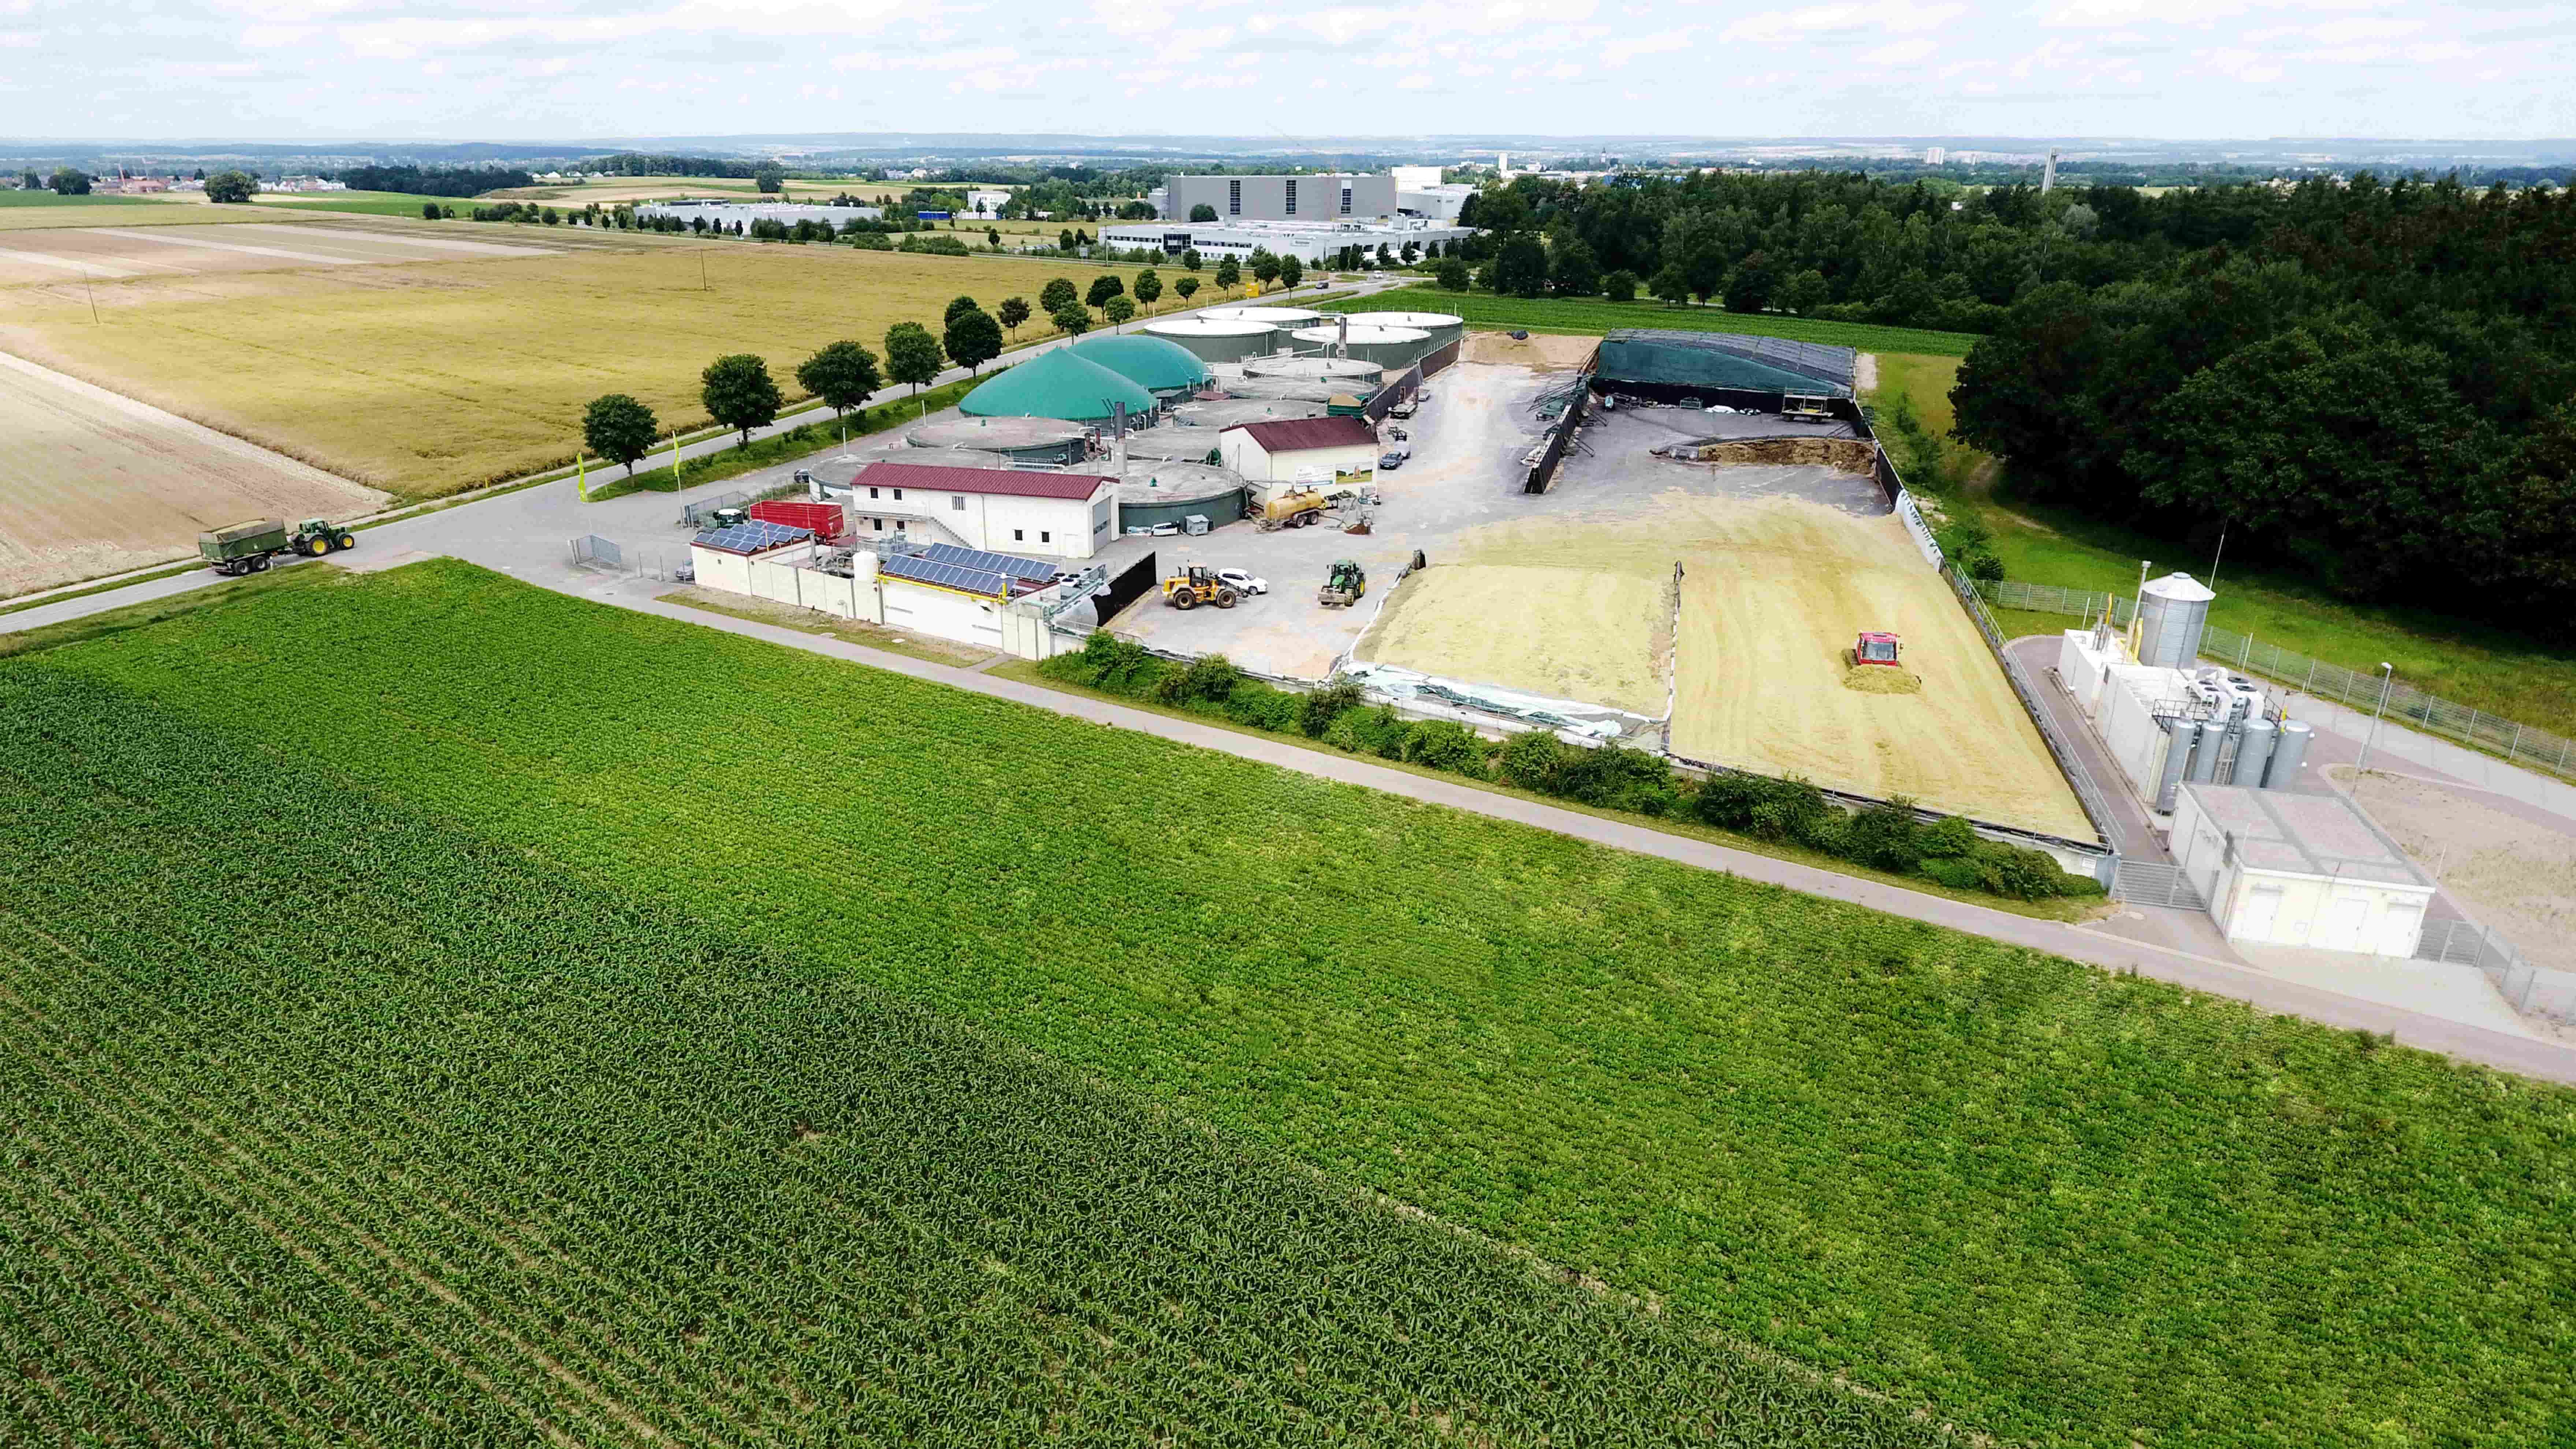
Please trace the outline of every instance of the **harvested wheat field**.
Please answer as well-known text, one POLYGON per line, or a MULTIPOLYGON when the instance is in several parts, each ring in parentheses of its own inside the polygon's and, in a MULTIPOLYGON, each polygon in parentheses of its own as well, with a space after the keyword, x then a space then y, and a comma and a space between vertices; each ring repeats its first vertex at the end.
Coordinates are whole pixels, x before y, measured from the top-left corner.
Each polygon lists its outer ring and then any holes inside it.
POLYGON ((2331 775, 2413 859, 2437 874, 2443 889, 2462 903, 2468 913, 2502 933, 2533 965, 2576 971, 2576 837, 2546 823, 2544 813, 2414 778, 2371 771, 2356 784, 2351 767, 2335 767, 2331 775))
MULTIPOLYGON (((991 306, 1010 295, 1033 297, 1056 271, 1084 280, 1097 269, 1076 262, 1049 269, 1015 261, 859 252, 853 249, 680 242, 577 250, 556 240, 561 228, 372 228, 362 237, 335 223, 287 238, 261 226, 242 245, 372 259, 367 266, 316 262, 291 270, 141 276, 0 290, 0 348, 332 471, 411 497, 442 495, 571 459, 583 405, 605 392, 630 392, 654 408, 666 425, 700 422, 699 373, 720 354, 759 353, 792 399, 794 366, 826 342, 851 337, 879 350, 887 327, 906 320, 937 326, 945 303, 963 292, 991 306), (387 261, 404 235, 482 244, 557 243, 561 254, 510 257, 481 252, 387 261)), ((150 249, 164 263, 254 254, 174 246, 150 249)), ((1050 330, 1024 325, 1021 341, 1050 330)))
POLYGON ((1670 645, 1670 582, 1645 575, 1566 567, 1466 563, 1437 565, 1405 578, 1353 653, 1357 658, 1472 682, 1492 684, 1572 701, 1610 706, 1654 719, 1665 713, 1669 692, 1661 662, 1670 645))
POLYGON ((256 516, 345 518, 381 507, 384 495, 14 358, 0 356, 0 431, 11 440, 0 461, 0 597, 158 563, 192 553, 198 532, 256 516))
POLYGON ((1671 530, 1684 563, 1672 746, 1679 755, 1779 775, 1794 773, 1829 787, 1876 797, 1909 796, 1929 808, 2081 840, 2095 838, 2091 825, 1979 633, 1893 515, 1862 518, 1799 499, 1705 500, 1671 530), (1917 693, 1879 693, 1846 687, 1850 647, 1860 630, 1891 630, 1903 639, 1903 668, 1922 681, 1917 693))

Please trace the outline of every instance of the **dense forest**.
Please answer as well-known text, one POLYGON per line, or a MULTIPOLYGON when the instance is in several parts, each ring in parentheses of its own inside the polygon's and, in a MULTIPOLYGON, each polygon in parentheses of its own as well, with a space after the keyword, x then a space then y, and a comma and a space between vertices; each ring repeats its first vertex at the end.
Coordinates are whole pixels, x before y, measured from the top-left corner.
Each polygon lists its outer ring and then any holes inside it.
POLYGON ((1477 198, 1487 285, 1532 294, 1625 271, 1665 298, 1698 297, 1724 306, 1979 332, 1954 393, 1958 437, 2006 458, 2017 486, 2102 516, 2204 540, 2227 527, 2231 555, 2294 562, 2346 596, 2501 618, 2553 642, 2576 641, 2576 191, 2371 179, 2189 189, 2158 196, 2112 186, 1951 194, 1927 182, 1895 187, 1857 176, 1802 173, 1580 186, 1525 179, 1477 198))
POLYGON ((534 180, 526 170, 498 167, 440 168, 425 169, 410 165, 388 166, 369 165, 342 169, 335 177, 353 189, 433 196, 471 197, 493 190, 531 186, 534 180))

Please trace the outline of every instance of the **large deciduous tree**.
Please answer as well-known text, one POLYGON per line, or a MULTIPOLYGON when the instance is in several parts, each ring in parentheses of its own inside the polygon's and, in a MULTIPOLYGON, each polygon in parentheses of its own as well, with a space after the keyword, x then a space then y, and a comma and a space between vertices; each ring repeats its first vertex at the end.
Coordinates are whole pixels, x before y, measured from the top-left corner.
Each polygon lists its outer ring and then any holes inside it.
POLYGON ((795 377, 800 387, 832 408, 837 418, 864 404, 884 382, 876 355, 857 342, 844 339, 827 344, 796 368, 795 377))
POLYGON ((631 477, 634 464, 650 450, 659 433, 659 423, 651 408, 628 394, 612 393, 593 399, 584 410, 583 435, 586 448, 601 458, 624 465, 631 477))
POLYGON ((747 445, 751 431, 773 422, 785 401, 763 358, 752 354, 734 354, 718 358, 702 372, 701 399, 710 417, 738 434, 738 447, 747 445))
POLYGON ((1066 278, 1059 277, 1049 281, 1042 289, 1038 301, 1039 310, 1051 316, 1080 303, 1080 294, 1072 281, 1066 278))
POLYGON ((949 318, 943 336, 944 348, 950 359, 974 372, 982 364, 998 356, 1003 346, 1002 329, 997 321, 979 308, 973 308, 949 318))
POLYGON ((903 322, 890 327, 885 338, 886 373, 893 382, 914 386, 916 392, 936 378, 944 363, 944 352, 938 339, 919 323, 903 322))
POLYGON ((997 310, 997 321, 1015 337, 1017 327, 1028 321, 1032 314, 1032 309, 1024 298, 1013 296, 1002 300, 997 310))

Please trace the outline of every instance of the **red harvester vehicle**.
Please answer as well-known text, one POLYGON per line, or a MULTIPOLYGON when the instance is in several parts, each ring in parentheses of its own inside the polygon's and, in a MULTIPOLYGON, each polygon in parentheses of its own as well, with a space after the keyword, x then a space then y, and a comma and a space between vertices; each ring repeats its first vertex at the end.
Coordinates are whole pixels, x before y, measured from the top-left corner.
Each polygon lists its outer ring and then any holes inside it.
POLYGON ((1901 644, 1898 636, 1892 633, 1866 631, 1859 633, 1853 655, 1855 665, 1874 664, 1894 667, 1898 665, 1901 644))

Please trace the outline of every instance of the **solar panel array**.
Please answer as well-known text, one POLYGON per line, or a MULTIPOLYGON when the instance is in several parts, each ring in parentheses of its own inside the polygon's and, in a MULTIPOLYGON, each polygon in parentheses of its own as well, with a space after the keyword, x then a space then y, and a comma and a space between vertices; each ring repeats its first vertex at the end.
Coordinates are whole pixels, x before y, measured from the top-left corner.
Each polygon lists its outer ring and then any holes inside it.
POLYGON ((814 536, 810 529, 755 520, 745 523, 703 530, 693 538, 693 545, 744 554, 756 553, 784 545, 810 541, 814 536))
POLYGON ((895 555, 882 560, 879 565, 880 573, 898 578, 998 599, 1005 599, 1032 591, 1025 582, 1007 574, 969 568, 914 555, 895 555))
POLYGON ((919 556, 931 561, 1043 583, 1052 581, 1059 569, 1058 565, 1024 558, 940 543, 917 550, 919 556))

